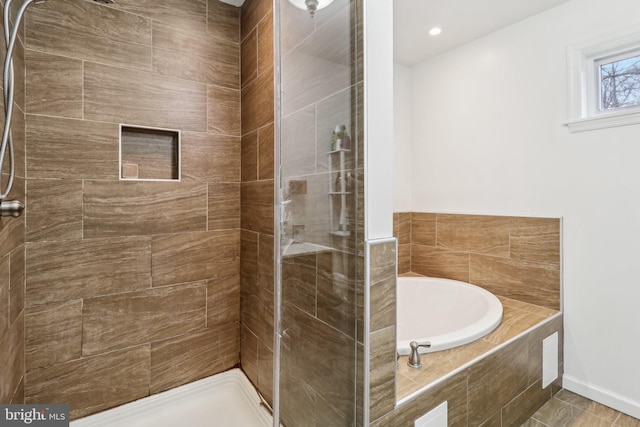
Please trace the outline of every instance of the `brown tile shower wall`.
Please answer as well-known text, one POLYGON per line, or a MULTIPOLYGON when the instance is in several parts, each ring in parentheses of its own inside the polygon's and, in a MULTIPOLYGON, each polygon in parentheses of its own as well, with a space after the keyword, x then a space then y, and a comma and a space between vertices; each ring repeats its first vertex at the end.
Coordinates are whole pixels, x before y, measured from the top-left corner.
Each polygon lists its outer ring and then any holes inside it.
POLYGON ((413 272, 424 275, 465 281, 484 287, 495 294, 554 309, 560 310, 560 219, 554 218, 491 216, 411 212, 394 214, 394 230, 399 242, 398 261, 400 273, 413 272))
MULTIPOLYGON (((0 218, 0 404, 23 403, 24 399, 24 271, 25 215, 19 218, 5 217, 0 218)), ((19 33, 14 54, 15 95, 13 107, 12 130, 15 158, 15 179, 13 187, 6 200, 25 200, 25 170, 24 166, 25 150, 25 109, 24 88, 25 84, 24 73, 24 33, 19 33)), ((6 185, 9 166, 7 152, 3 169, 2 184, 6 185)), ((4 125, 4 109, 2 105, 2 110, 0 124, 4 125)), ((13 14, 18 9, 13 3, 13 14)), ((4 62, 4 54, 0 59, 4 62)), ((0 29, 4 25, 0 23, 0 29)))
POLYGON ((355 268, 352 257, 338 251, 329 249, 322 251, 283 257, 283 325, 287 330, 282 345, 280 388, 282 421, 286 426, 310 425, 327 426, 352 425, 354 410, 353 402, 356 362, 354 358, 355 343, 354 334, 354 286, 352 278, 335 273, 335 265, 348 259, 351 269, 355 268))
POLYGON ((241 131, 241 293, 241 366, 249 378, 271 405, 272 400, 274 292, 273 271, 274 195, 274 108, 273 33, 272 0, 248 0, 242 6, 241 19, 241 131))
POLYGON ((240 10, 215 0, 122 0, 109 7, 85 0, 60 0, 31 7, 25 25, 26 99, 26 307, 25 316, 26 365, 25 398, 30 403, 66 402, 75 418, 156 393, 231 368, 240 361, 240 177, 241 171, 240 10), (182 180, 178 182, 127 182, 118 180, 118 123, 179 129, 182 136, 182 180))

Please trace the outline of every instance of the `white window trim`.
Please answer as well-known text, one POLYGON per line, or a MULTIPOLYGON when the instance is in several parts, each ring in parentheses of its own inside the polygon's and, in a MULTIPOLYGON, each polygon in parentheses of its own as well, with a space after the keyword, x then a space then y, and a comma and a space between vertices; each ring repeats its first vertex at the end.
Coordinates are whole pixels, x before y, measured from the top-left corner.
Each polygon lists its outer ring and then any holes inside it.
POLYGON ((568 79, 568 122, 565 124, 572 133, 627 125, 640 124, 640 107, 629 107, 612 111, 599 111, 597 104, 600 89, 597 85, 597 77, 595 71, 594 61, 603 57, 630 50, 640 48, 640 34, 637 26, 601 37, 597 40, 569 47, 567 51, 568 79))

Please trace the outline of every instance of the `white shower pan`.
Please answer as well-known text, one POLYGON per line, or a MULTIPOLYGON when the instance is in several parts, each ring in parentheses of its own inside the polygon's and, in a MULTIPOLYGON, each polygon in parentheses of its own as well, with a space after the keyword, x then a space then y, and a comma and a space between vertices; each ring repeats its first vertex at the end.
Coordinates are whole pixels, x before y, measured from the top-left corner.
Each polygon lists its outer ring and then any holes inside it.
POLYGON ((268 427, 273 425, 272 417, 262 404, 260 397, 249 381, 238 368, 228 371, 111 409, 70 422, 70 427, 174 427, 178 426, 201 427, 268 427))

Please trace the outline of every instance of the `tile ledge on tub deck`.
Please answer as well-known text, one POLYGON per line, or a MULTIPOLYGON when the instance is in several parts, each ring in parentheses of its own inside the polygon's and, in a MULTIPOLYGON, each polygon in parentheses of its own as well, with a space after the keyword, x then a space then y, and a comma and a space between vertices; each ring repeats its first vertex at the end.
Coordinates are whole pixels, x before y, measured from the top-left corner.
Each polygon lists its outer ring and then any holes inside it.
POLYGON ((533 326, 525 330, 506 341, 496 346, 490 350, 478 356, 458 367, 434 381, 407 395, 402 397, 396 401, 396 408, 405 404, 414 398, 461 372, 481 360, 495 353, 515 341, 561 316, 562 312, 556 312, 556 313, 533 326))

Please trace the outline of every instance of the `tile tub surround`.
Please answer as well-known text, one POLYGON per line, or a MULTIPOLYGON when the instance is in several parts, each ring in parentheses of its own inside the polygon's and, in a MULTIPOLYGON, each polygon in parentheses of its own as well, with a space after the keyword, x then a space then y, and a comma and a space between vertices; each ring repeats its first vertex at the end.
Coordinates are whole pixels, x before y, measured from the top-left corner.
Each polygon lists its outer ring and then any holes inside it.
MULTIPOLYGON (((444 401, 448 401, 448 412, 449 426, 520 426, 561 388, 559 379, 545 388, 541 388, 542 368, 542 340, 556 331, 562 334, 562 314, 557 315, 504 345, 459 371, 447 376, 433 384, 429 388, 397 406, 391 411, 372 422, 372 426, 379 427, 412 426, 415 420, 444 401)), ((423 371, 430 368, 423 362, 423 371)), ((400 360, 401 367, 406 357, 400 360)))
POLYGON ((478 285, 495 294, 556 310, 560 310, 560 248, 561 220, 556 218, 515 217, 412 212, 394 214, 394 235, 399 238, 398 265, 400 273, 414 272, 422 275, 460 280, 478 285))
MULTIPOLYGON (((240 9, 214 0, 118 2, 108 6, 82 0, 57 0, 32 7, 26 17, 24 34, 26 74, 26 193, 26 256, 13 255, 10 268, 16 272, 15 296, 22 276, 26 282, 25 313, 18 318, 24 325, 25 398, 27 403, 68 402, 74 419, 230 369, 240 362, 241 164, 240 9), (182 180, 178 182, 119 182, 119 123, 179 129, 182 136, 182 180), (21 258, 26 275, 19 276, 21 258)), ((3 356, 6 344, 0 345, 0 360, 14 365, 17 373, 22 355, 3 356)), ((11 379, 13 390, 20 389, 18 375, 11 379)), ((9 339, 21 339, 16 332, 9 339)))
POLYGON ((374 420, 394 409, 397 394, 396 367, 396 301, 395 297, 396 279, 396 252, 397 242, 393 239, 389 241, 368 243, 369 253, 369 290, 370 300, 369 323, 369 344, 370 350, 369 359, 370 373, 369 390, 369 412, 370 420, 374 420))
MULTIPOLYGON (((394 408, 395 400, 381 399, 371 410, 373 426, 410 426, 419 417, 445 400, 449 401, 449 425, 459 426, 521 425, 560 388, 560 379, 543 390, 541 386, 541 340, 557 331, 562 335, 562 316, 559 312, 560 221, 556 219, 493 217, 415 213, 394 213, 394 234, 398 240, 397 260, 399 273, 412 276, 429 275, 473 282, 474 273, 474 257, 485 257, 490 266, 506 265, 493 280, 497 280, 503 292, 489 289, 499 296, 504 308, 504 318, 500 327, 479 341, 443 352, 423 355, 423 369, 415 371, 406 366, 407 357, 400 357, 400 369, 396 372, 395 363, 391 361, 393 346, 371 365, 370 374, 372 379, 395 374, 395 397, 409 399, 394 408), (537 277, 531 277, 542 271, 543 299, 526 288, 527 283, 538 283, 537 277), (523 272, 530 276, 523 282, 513 278, 523 272), (553 280, 544 275, 544 271, 551 271, 550 276, 553 280)), ((377 303, 373 290, 371 312, 383 311, 385 304, 377 303)), ((560 354, 560 371, 562 371, 562 354, 560 354)))
POLYGON ((475 342, 448 350, 420 355, 424 368, 420 369, 412 369, 407 366, 408 356, 401 356, 399 360, 399 367, 396 378, 396 399, 401 400, 466 364, 494 349, 522 333, 556 315, 557 311, 502 297, 499 298, 503 306, 503 320, 496 330, 475 342))

